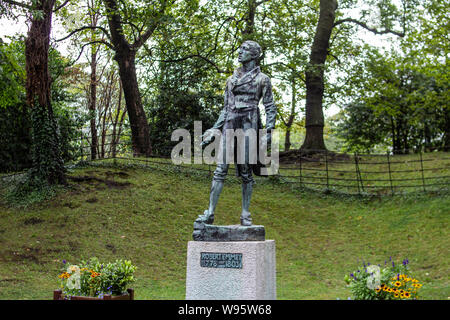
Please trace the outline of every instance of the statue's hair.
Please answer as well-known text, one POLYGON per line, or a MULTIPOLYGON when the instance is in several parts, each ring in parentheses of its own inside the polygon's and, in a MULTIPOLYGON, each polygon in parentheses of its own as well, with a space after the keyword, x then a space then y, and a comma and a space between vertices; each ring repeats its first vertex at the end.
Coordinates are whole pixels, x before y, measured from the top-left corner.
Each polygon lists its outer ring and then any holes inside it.
POLYGON ((256 42, 251 40, 247 40, 242 44, 248 44, 250 48, 249 48, 252 53, 253 56, 258 59, 259 58, 261 57, 262 53, 262 49, 260 45, 256 42))

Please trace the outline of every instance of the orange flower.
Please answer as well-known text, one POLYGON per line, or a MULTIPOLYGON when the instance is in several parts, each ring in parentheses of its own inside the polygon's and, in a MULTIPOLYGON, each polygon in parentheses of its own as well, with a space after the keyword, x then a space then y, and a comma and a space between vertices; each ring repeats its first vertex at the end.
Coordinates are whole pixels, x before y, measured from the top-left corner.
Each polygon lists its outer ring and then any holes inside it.
POLYGON ((102 274, 99 273, 91 270, 91 277, 94 278, 102 274))

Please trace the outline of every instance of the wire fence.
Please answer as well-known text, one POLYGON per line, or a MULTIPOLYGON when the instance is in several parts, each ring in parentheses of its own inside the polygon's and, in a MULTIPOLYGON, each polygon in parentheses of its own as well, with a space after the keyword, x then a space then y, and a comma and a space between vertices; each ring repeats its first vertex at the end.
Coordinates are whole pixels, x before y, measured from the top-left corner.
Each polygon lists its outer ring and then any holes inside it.
MULTIPOLYGON (((280 162, 279 171, 275 178, 281 182, 304 188, 325 192, 334 192, 348 194, 389 195, 419 192, 448 192, 450 184, 450 153, 441 151, 424 153, 419 150, 409 154, 393 154, 392 150, 383 154, 341 153, 319 150, 304 150, 285 153, 280 153, 280 162)), ((123 133, 119 136, 114 134, 99 135, 95 159, 92 159, 92 148, 90 135, 83 133, 70 141, 73 154, 67 164, 85 161, 113 159, 144 164, 149 167, 162 166, 169 168, 192 170, 212 176, 216 165, 200 164, 174 164, 169 156, 134 157, 131 136, 123 133)), ((230 165, 230 172, 232 172, 234 165, 230 165)), ((16 173, 1 176, 12 176, 16 173)))
MULTIPOLYGON (((285 183, 293 184, 301 187, 326 192, 335 192, 349 194, 361 194, 388 195, 401 194, 417 192, 447 192, 450 185, 450 152, 432 152, 424 153, 418 150, 410 154, 393 154, 391 150, 383 154, 364 154, 358 153, 348 154, 319 150, 302 150, 302 152, 289 152, 289 156, 283 153, 280 154, 280 167, 276 178, 285 183)), ((121 141, 117 143, 110 140, 105 143, 103 155, 99 159, 112 159, 132 161, 152 166, 168 166, 202 172, 212 176, 216 165, 200 164, 174 164, 169 156, 133 157, 132 145, 130 136, 121 137, 121 141)), ((86 143, 80 143, 80 160, 91 161, 90 152, 89 137, 84 137, 86 143)), ((230 164, 230 173, 234 166, 230 164)))

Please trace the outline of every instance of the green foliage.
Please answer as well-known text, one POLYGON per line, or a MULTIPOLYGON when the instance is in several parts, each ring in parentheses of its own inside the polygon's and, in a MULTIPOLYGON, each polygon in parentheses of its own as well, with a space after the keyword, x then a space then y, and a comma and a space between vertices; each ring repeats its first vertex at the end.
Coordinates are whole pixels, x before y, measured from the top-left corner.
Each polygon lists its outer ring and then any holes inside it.
POLYGON ((11 207, 25 209, 37 204, 42 203, 55 197, 62 190, 61 186, 48 185, 48 184, 42 181, 37 181, 30 178, 28 173, 24 173, 18 180, 13 180, 5 190, 5 204, 11 207))
POLYGON ((30 180, 32 178, 31 184, 37 187, 41 186, 43 183, 54 184, 63 183, 61 173, 65 172, 59 146, 58 135, 56 129, 56 124, 52 114, 49 114, 49 110, 37 104, 31 109, 31 122, 32 130, 31 134, 32 138, 32 167, 29 171, 30 180))
MULTIPOLYGON (((3 143, 0 152, 0 172, 19 171, 32 167, 32 155, 30 151, 32 147, 32 129, 33 120, 36 127, 34 134, 38 144, 46 143, 38 139, 50 138, 46 145, 51 146, 56 138, 48 129, 52 128, 52 124, 43 110, 39 111, 27 107, 25 93, 25 63, 23 38, 11 39, 10 43, 0 43, 0 139, 3 143)), ((79 111, 72 108, 70 105, 77 97, 68 90, 69 84, 67 80, 67 60, 54 48, 49 49, 49 68, 52 80, 51 89, 53 111, 58 130, 61 148, 60 152, 65 162, 75 159, 78 155, 73 140, 79 136, 79 129, 84 120, 79 111)), ((37 150, 44 146, 37 146, 37 150)))
POLYGON ((445 102, 448 98, 447 85, 437 80, 439 75, 432 75, 423 68, 417 68, 412 65, 409 57, 404 57, 395 52, 383 54, 374 48, 367 48, 366 56, 361 59, 362 68, 354 69, 353 78, 349 83, 352 88, 348 92, 353 95, 355 100, 344 108, 334 122, 336 134, 345 141, 345 151, 371 151, 376 145, 391 145, 394 152, 406 152, 410 149, 420 149, 424 148, 428 150, 448 148, 448 141, 450 118, 450 110, 445 102))
POLYGON ((136 270, 136 266, 132 265, 131 261, 127 260, 117 260, 112 263, 101 263, 95 256, 86 261, 81 261, 79 265, 71 265, 64 261, 62 272, 59 276, 60 287, 63 289, 63 294, 66 299, 70 299, 70 296, 81 296, 102 297, 106 294, 119 295, 126 291, 129 285, 135 281, 134 273, 136 270))

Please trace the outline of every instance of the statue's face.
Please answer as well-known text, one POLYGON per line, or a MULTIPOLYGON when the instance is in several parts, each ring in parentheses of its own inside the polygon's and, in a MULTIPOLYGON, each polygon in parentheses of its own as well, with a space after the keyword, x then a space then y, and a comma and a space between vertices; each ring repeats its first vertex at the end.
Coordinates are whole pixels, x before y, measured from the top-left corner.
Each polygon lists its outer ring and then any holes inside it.
POLYGON ((243 44, 242 44, 239 50, 239 54, 238 59, 239 62, 244 63, 253 60, 254 58, 250 49, 250 48, 249 44, 245 43, 243 44))

